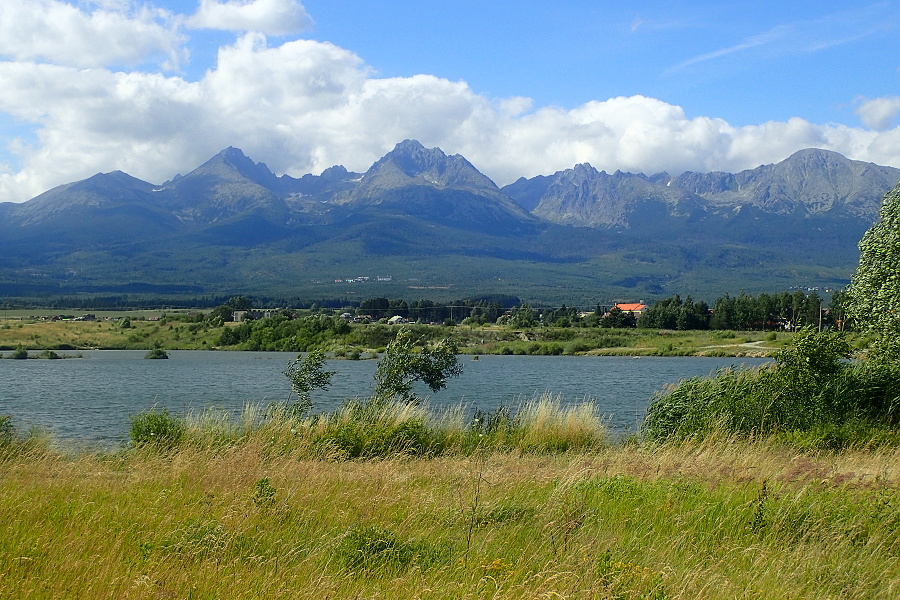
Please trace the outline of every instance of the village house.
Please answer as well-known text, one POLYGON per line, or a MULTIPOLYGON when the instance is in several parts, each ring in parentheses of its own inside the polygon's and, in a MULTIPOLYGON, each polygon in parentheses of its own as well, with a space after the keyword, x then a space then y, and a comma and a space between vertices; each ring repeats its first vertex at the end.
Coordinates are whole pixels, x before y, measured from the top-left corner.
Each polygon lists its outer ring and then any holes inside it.
POLYGON ((641 303, 618 303, 613 307, 618 309, 625 313, 629 313, 633 315, 637 318, 641 316, 647 309, 648 307, 641 303))
POLYGON ((236 310, 232 312, 232 320, 237 323, 242 322, 247 319, 254 320, 262 318, 271 318, 274 312, 273 310, 236 310))

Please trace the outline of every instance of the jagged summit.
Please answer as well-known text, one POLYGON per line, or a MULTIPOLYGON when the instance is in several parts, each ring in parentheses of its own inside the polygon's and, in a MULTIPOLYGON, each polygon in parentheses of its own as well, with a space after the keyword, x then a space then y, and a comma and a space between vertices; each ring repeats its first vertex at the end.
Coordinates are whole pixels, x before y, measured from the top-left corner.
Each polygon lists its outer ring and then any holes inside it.
POLYGON ((499 189, 494 182, 480 172, 467 160, 458 154, 448 156, 439 148, 426 148, 416 140, 405 140, 396 145, 391 151, 372 165, 363 178, 363 187, 385 189, 403 185, 418 184, 445 187, 490 189, 499 193, 499 189))
POLYGON ((217 154, 205 163, 184 177, 191 178, 213 176, 233 182, 238 182, 242 180, 248 180, 275 192, 279 189, 278 179, 263 162, 256 163, 244 154, 242 150, 234 147, 228 147, 217 154))

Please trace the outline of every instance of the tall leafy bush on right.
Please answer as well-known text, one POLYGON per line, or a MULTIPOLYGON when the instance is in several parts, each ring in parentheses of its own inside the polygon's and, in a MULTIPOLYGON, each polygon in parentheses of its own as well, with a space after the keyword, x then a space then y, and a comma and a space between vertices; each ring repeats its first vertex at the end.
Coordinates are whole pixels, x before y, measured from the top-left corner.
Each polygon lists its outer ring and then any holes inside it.
POLYGON ((855 443, 866 443, 873 433, 895 426, 900 415, 900 363, 870 362, 849 363, 850 349, 842 332, 832 331, 819 332, 812 327, 799 331, 792 344, 777 355, 775 363, 751 370, 725 369, 711 376, 687 379, 657 394, 653 399, 643 426, 644 437, 650 441, 704 435, 717 431, 740 435, 802 434, 815 445, 840 446, 855 443))
POLYGON ((856 328, 873 336, 871 358, 876 360, 895 361, 900 359, 900 283, 900 183, 884 196, 878 221, 865 233, 859 244, 860 260, 849 287, 847 311, 856 328))

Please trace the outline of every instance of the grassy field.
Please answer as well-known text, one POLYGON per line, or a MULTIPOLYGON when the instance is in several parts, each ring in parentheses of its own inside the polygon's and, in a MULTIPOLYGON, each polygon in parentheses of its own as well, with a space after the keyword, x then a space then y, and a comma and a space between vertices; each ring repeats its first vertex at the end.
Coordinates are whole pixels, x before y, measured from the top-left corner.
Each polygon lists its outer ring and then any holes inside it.
MULTIPOLYGON (((784 332, 681 331, 632 329, 565 328, 542 327, 520 330, 494 326, 470 327, 416 326, 432 332, 428 335, 453 337, 463 354, 516 354, 710 356, 770 356, 790 340, 792 334, 784 332)), ((75 321, 46 321, 25 317, 0 321, 0 350, 12 350, 21 345, 31 350, 132 349, 149 349, 157 346, 167 349, 211 349, 216 347, 224 327, 234 327, 230 322, 218 327, 205 323, 193 323, 176 320, 146 320, 160 315, 133 314, 128 328, 122 328, 121 320, 75 321)), ((382 325, 354 325, 349 340, 335 338, 325 349, 339 356, 369 354, 384 350, 384 335, 367 335, 366 330, 387 327, 382 325)))
POLYGON ((168 349, 207 349, 212 348, 222 329, 195 323, 140 320, 137 316, 131 317, 131 327, 123 328, 118 316, 115 320, 81 321, 43 321, 31 318, 13 319, 0 323, 0 349, 10 350, 22 345, 30 350, 121 349, 149 349, 158 344, 168 349))
POLYGON ((718 439, 657 446, 609 445, 586 452, 548 454, 513 451, 477 451, 464 455, 417 459, 397 454, 376 460, 337 460, 275 445, 273 432, 262 428, 233 445, 217 448, 186 444, 168 452, 134 449, 111 454, 60 455, 40 443, 0 454, 0 598, 448 598, 785 599, 826 598, 891 600, 900 596, 900 450, 850 450, 837 454, 799 453, 771 442, 718 439))

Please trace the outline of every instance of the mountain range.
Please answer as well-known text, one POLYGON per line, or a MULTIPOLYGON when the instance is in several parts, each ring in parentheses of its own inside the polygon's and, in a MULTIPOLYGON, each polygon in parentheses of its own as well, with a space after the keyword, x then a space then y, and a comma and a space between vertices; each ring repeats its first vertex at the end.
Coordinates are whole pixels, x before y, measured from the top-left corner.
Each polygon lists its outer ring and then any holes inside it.
POLYGON ((37 298, 78 294, 140 293, 167 297, 240 294, 304 299, 390 297, 450 299, 491 295, 515 296, 529 302, 585 305, 612 300, 647 300, 676 293, 710 299, 722 294, 845 285, 858 259, 857 241, 877 217, 883 195, 900 180, 900 169, 850 160, 834 152, 812 149, 800 151, 781 162, 735 173, 609 174, 584 163, 550 175, 522 179, 501 188, 462 157, 406 139, 361 174, 336 165, 318 175, 278 176, 236 148, 227 148, 197 168, 157 186, 116 170, 57 187, 21 204, 0 202, 0 296, 37 298))

